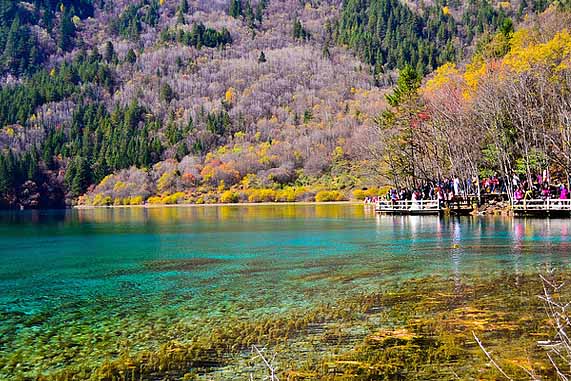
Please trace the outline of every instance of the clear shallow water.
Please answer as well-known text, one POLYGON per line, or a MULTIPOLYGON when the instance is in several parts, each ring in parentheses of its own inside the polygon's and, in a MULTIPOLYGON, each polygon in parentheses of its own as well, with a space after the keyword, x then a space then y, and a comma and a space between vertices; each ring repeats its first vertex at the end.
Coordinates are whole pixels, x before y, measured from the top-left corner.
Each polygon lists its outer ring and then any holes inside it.
POLYGON ((358 293, 392 287, 407 279, 436 275, 453 278, 459 282, 475 277, 486 277, 504 273, 534 272, 546 266, 565 268, 569 267, 571 250, 571 226, 568 220, 530 220, 505 218, 442 218, 427 216, 390 217, 377 215, 361 206, 341 205, 286 205, 282 206, 245 206, 137 209, 106 209, 0 214, 0 378, 9 379, 15 368, 6 364, 19 361, 19 373, 47 372, 85 361, 96 362, 115 356, 127 345, 133 350, 155 349, 169 340, 190 340, 233 318, 253 319, 329 302, 358 293))

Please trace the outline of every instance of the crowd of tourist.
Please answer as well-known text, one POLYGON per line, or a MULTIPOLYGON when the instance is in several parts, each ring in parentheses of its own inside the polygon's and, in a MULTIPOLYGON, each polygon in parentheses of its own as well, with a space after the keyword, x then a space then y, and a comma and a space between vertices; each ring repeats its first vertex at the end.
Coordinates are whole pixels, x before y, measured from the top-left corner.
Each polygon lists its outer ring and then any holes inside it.
POLYGON ((530 199, 570 199, 570 191, 563 181, 558 179, 552 180, 547 171, 531 176, 531 181, 526 177, 514 173, 509 184, 502 177, 495 175, 479 180, 475 177, 463 180, 458 177, 435 181, 426 182, 415 188, 392 188, 383 196, 365 197, 365 203, 376 203, 380 201, 389 201, 393 202, 404 200, 412 201, 421 200, 438 200, 444 202, 451 202, 476 196, 495 195, 508 197, 509 186, 511 184, 512 198, 514 202, 530 199))
POLYGON ((514 202, 518 202, 529 199, 558 199, 562 200, 569 199, 570 193, 566 183, 558 179, 552 181, 549 176, 544 173, 542 176, 540 174, 533 176, 531 182, 526 179, 523 179, 516 174, 513 175, 512 180, 513 198, 514 202))

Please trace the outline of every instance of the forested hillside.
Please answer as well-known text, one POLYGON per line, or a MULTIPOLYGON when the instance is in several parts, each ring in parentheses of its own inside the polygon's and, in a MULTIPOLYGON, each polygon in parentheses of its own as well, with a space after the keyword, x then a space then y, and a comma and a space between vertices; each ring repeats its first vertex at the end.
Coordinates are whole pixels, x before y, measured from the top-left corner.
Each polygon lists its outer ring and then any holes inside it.
POLYGON ((388 98, 393 101, 388 109, 377 121, 380 135, 378 149, 395 181, 413 186, 415 179, 442 178, 456 176, 467 178, 497 176, 506 180, 507 190, 511 195, 521 179, 531 186, 537 183, 536 175, 542 175, 544 182, 557 185, 568 183, 571 173, 571 124, 569 118, 571 99, 571 20, 569 12, 552 7, 538 17, 530 18, 515 30, 501 30, 486 44, 480 46, 467 64, 461 66, 449 63, 442 66, 421 86, 413 69, 402 71, 398 86, 388 98), (516 184, 510 179, 516 177, 516 184))
POLYGON ((380 115, 389 106, 384 95, 395 85, 399 70, 410 66, 420 77, 449 62, 462 63, 474 54, 484 60, 501 58, 511 49, 514 27, 546 9, 546 2, 489 3, 485 0, 404 3, 396 0, 217 0, 116 0, 20 1, 0 0, 0 206, 5 207, 61 207, 79 202, 97 205, 155 203, 265 201, 334 200, 346 198, 351 190, 385 181, 387 130, 380 115))

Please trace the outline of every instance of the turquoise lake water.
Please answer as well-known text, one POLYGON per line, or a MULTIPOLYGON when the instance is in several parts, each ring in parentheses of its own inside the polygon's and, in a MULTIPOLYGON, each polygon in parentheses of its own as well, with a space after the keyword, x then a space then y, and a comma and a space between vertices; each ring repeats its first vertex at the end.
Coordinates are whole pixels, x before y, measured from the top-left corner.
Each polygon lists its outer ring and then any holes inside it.
POLYGON ((569 220, 534 220, 482 217, 442 218, 427 216, 379 216, 360 205, 286 205, 282 206, 240 206, 140 209, 110 209, 0 213, 0 379, 12 379, 13 374, 28 375, 46 373, 86 361, 95 363, 117 355, 123 346, 129 346, 132 350, 155 349, 169 340, 185 341, 209 331, 229 318, 254 319, 295 309, 309 308, 317 303, 329 302, 358 293, 396 285, 406 279, 437 275, 461 281, 471 277, 487 277, 495 274, 537 272, 547 267, 568 268, 571 254, 571 225, 569 220))

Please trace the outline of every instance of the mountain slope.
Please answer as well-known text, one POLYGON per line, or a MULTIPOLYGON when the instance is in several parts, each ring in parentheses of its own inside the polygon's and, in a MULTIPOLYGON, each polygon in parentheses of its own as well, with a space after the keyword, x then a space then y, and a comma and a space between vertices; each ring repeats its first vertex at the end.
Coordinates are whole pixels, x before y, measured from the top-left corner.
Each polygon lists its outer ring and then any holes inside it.
POLYGON ((217 202, 224 191, 230 200, 314 199, 315 193, 325 189, 339 191, 333 198, 344 198, 349 190, 375 182, 379 166, 370 158, 376 154, 370 142, 377 140, 375 118, 385 106, 384 93, 394 82, 396 69, 412 63, 420 73, 430 72, 440 64, 463 57, 474 36, 501 27, 509 14, 516 18, 518 12, 485 3, 409 5, 390 0, 354 1, 189 1, 185 0, 95 1, 82 0, 59 3, 37 1, 32 3, 1 1, 2 28, 15 24, 4 43, 3 82, 0 99, 0 204, 6 207, 52 207, 75 203, 80 195, 88 193, 82 202, 103 204, 116 203, 140 203, 154 194, 157 202, 217 202), (30 33, 38 43, 14 47, 26 38, 30 33), (262 197, 253 190, 270 189, 262 197), (31 53, 36 44, 41 54, 31 53))

